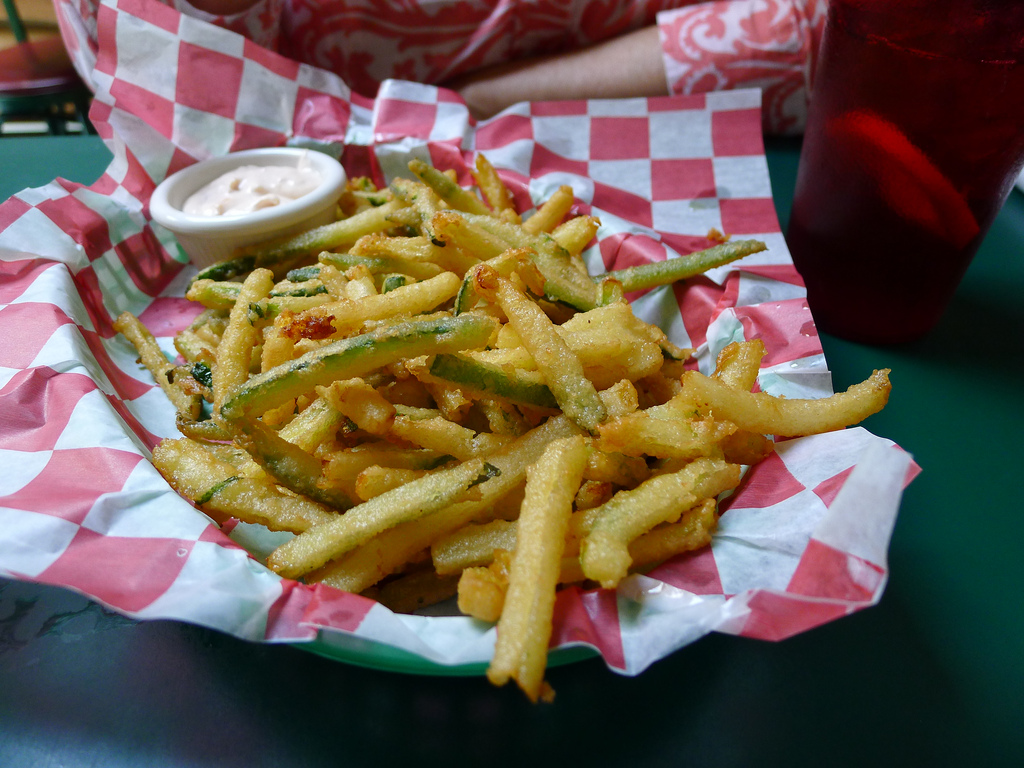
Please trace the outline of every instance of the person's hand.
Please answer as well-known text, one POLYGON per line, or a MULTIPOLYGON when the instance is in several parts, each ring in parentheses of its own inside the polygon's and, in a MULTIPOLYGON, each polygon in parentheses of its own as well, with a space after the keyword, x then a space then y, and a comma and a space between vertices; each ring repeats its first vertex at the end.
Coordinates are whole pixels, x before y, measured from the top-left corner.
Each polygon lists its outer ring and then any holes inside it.
POLYGON ((454 79, 441 85, 459 93, 466 102, 472 115, 478 119, 487 118, 516 103, 524 101, 567 100, 598 98, 621 98, 663 96, 669 93, 665 75, 657 26, 650 26, 581 50, 523 60, 478 71, 466 76, 454 79))

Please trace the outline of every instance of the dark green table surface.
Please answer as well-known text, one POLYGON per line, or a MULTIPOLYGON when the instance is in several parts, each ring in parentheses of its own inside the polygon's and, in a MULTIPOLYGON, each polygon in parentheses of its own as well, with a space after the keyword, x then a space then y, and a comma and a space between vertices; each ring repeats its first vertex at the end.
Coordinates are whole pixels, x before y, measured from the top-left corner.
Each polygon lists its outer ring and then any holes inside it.
MULTIPOLYGON (((480 678, 433 678, 378 672, 329 661, 295 648, 252 644, 176 622, 134 623, 62 590, 0 580, 0 766, 284 766, 433 764, 502 766, 545 759, 571 766, 869 766, 1024 765, 1024 517, 1018 480, 1023 430, 1024 194, 1013 192, 940 326, 923 342, 896 348, 866 347, 827 337, 822 340, 837 390, 881 367, 893 369, 894 390, 890 405, 865 426, 909 449, 925 470, 907 491, 892 541, 890 582, 880 605, 778 644, 712 635, 662 661, 637 678, 616 677, 597 659, 553 669, 548 676, 558 694, 554 707, 532 707, 511 687, 496 691, 480 678)), ((96 138, 0 139, 0 199, 56 176, 89 183, 103 171, 110 154, 96 138)), ((787 218, 799 154, 798 142, 769 141, 768 158, 780 219, 787 218)))

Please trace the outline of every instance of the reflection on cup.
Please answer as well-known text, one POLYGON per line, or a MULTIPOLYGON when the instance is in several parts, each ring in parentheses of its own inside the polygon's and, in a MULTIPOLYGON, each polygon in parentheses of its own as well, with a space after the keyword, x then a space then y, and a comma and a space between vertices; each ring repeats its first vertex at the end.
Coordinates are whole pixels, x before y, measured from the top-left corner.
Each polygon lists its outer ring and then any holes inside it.
POLYGON ((870 344, 909 341, 926 334, 938 320, 1024 164, 1024 2, 1002 0, 831 0, 812 97, 787 239, 796 265, 806 281, 810 307, 821 330, 870 344))

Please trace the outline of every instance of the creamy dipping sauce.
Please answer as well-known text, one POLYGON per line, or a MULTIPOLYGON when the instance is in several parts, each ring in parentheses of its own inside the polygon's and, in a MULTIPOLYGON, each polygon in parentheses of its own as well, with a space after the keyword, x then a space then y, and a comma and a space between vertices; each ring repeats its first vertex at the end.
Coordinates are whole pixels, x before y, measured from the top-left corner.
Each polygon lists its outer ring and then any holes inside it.
POLYGON ((186 200, 182 209, 185 214, 208 217, 241 215, 272 207, 297 199, 314 191, 321 184, 321 177, 304 156, 296 166, 260 166, 250 165, 240 166, 224 174, 195 192, 186 200))

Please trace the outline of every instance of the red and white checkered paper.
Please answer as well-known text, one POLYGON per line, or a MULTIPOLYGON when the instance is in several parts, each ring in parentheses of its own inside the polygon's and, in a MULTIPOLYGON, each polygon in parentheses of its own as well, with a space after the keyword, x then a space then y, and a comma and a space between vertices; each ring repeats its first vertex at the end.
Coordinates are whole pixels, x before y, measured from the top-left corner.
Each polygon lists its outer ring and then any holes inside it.
MULTIPOLYGON (((706 246, 709 229, 765 240, 769 250, 695 280, 635 297, 636 313, 664 327, 678 344, 696 347, 704 371, 729 341, 760 336, 769 348, 759 387, 776 395, 818 397, 832 391, 820 344, 774 211, 760 131, 758 90, 656 99, 524 104, 476 126, 453 93, 392 80, 372 103, 359 99, 331 74, 294 63, 150 0, 117 0, 104 5, 99 17, 98 94, 92 117, 115 157, 104 176, 89 188, 61 180, 15 195, 0 210, 0 574, 71 588, 133 618, 177 618, 257 641, 317 642, 342 647, 353 637, 383 642, 444 666, 486 662, 493 648, 494 628, 455 615, 399 616, 363 597, 279 578, 237 543, 263 539, 251 525, 224 531, 171 490, 147 459, 159 437, 175 435, 172 409, 110 323, 124 309, 138 314, 172 355, 171 339, 198 311, 181 297, 193 269, 170 235, 148 221, 146 201, 156 182, 197 159, 257 145, 311 145, 342 157, 351 175, 371 174, 382 184, 416 155, 456 170, 467 185, 474 152, 485 151, 526 209, 562 184, 572 184, 582 210, 602 219, 598 242, 586 254, 594 271, 667 258, 706 246)), ((728 502, 713 545, 626 580, 618 591, 569 587, 559 594, 552 645, 590 644, 611 668, 629 675, 711 631, 777 640, 874 604, 887 577, 886 552, 903 488, 918 470, 908 455, 891 442, 855 429, 780 443, 776 455, 751 470, 728 502)))

